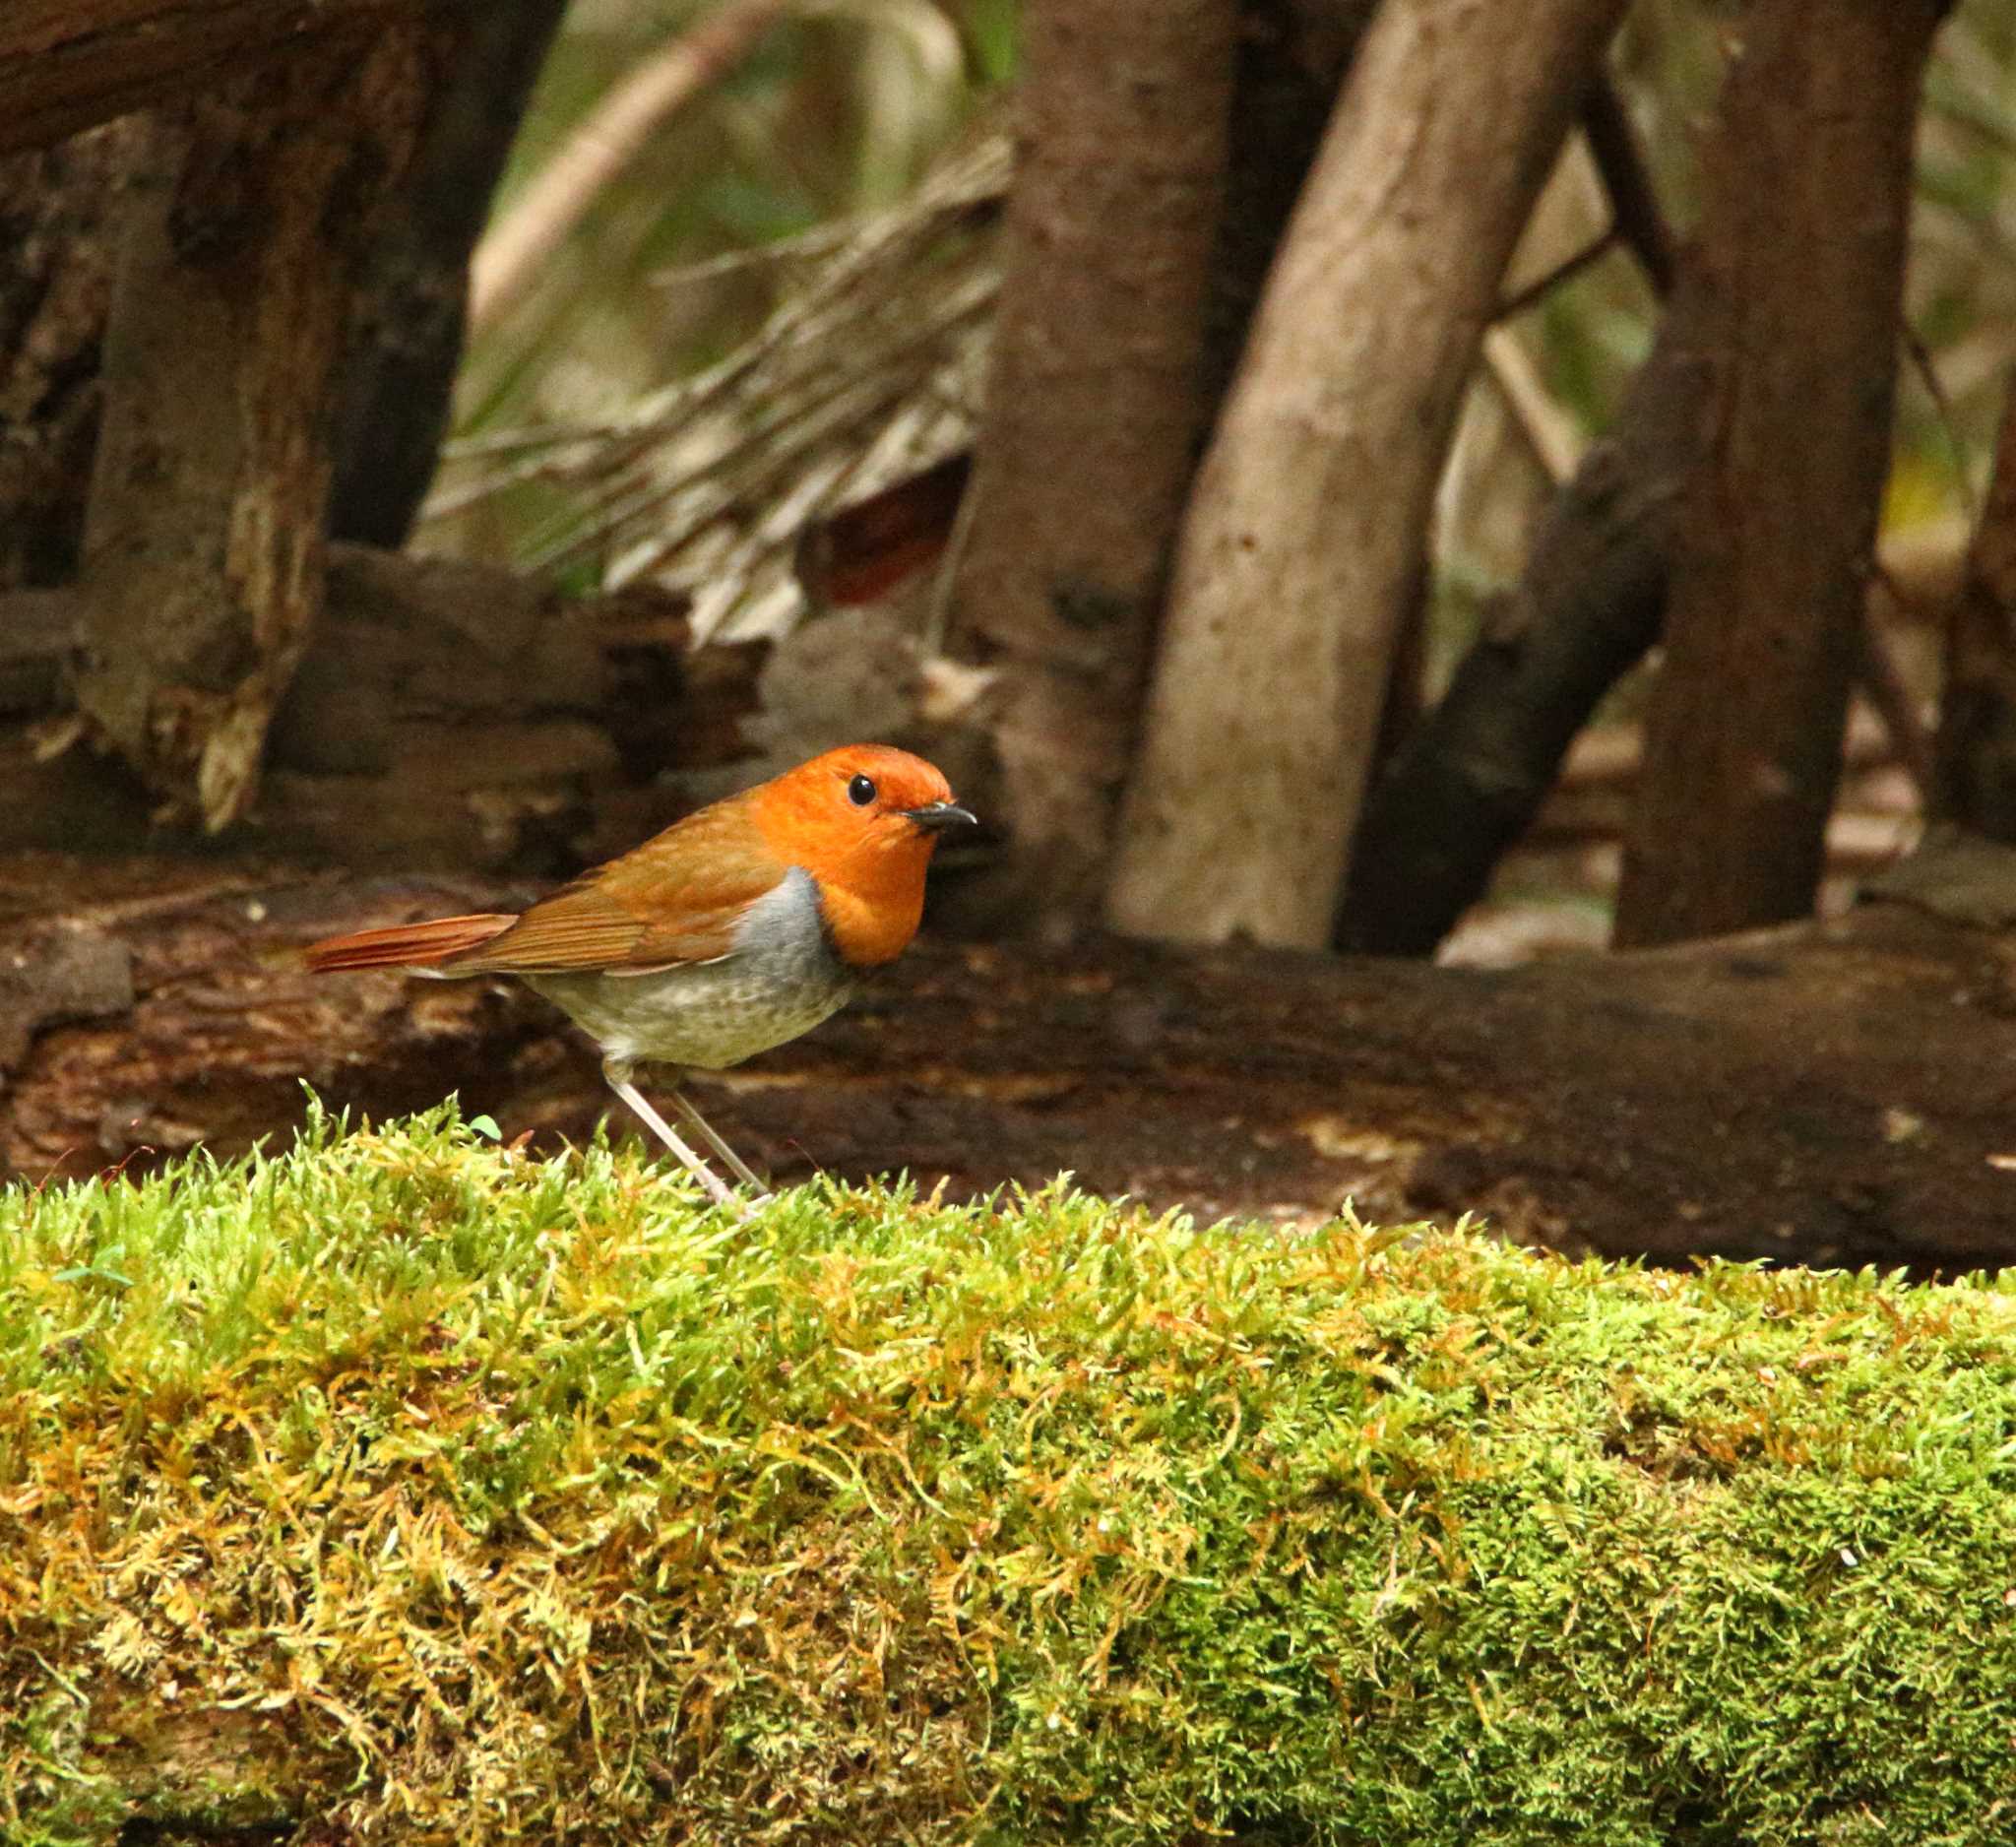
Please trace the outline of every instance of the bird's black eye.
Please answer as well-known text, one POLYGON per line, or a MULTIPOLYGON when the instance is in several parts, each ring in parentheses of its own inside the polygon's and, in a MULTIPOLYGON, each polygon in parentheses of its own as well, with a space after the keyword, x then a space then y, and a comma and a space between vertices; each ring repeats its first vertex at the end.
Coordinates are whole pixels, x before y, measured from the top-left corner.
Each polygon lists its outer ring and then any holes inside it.
POLYGON ((870 805, 877 797, 877 786, 871 778, 864 774, 856 774, 850 781, 847 792, 850 799, 854 805, 862 807, 870 805))

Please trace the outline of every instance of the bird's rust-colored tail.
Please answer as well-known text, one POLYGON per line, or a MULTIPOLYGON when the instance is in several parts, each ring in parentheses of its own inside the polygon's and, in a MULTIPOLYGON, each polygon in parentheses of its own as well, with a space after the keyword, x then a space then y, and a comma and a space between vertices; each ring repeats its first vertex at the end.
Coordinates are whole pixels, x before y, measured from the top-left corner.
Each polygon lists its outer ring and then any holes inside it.
POLYGON ((405 967, 431 967, 491 940, 518 921, 512 914, 478 914, 363 930, 317 941, 300 952, 310 971, 323 972, 405 967))

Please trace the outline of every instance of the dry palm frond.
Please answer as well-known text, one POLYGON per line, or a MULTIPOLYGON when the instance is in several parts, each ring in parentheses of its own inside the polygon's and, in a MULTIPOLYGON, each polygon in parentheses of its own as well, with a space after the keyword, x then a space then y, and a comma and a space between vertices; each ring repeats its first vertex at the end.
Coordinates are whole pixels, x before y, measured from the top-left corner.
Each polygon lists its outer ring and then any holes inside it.
MULTIPOLYGON (((522 562, 554 570, 602 559, 601 581, 610 588, 649 577, 692 594, 696 634, 775 629, 790 621, 803 602, 790 568, 794 543, 808 521, 944 455, 970 438, 998 279, 994 231, 1011 162, 1006 138, 989 133, 948 162, 898 208, 726 261, 792 264, 802 280, 755 336, 716 365, 654 394, 616 421, 491 433, 448 451, 460 481, 437 492, 429 517, 453 515, 513 486, 536 480, 568 494, 567 511, 529 536, 522 562)), ((719 261, 666 277, 673 287, 725 266, 719 261)))

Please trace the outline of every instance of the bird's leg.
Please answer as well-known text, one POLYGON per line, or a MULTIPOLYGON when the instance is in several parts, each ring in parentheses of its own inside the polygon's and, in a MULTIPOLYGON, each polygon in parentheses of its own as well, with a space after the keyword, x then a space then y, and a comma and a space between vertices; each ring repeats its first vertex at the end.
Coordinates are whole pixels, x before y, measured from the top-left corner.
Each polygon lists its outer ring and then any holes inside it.
POLYGON ((605 1080, 612 1092, 634 1112, 679 1161, 701 1183, 715 1203, 741 1209, 741 1203, 732 1191, 673 1130, 636 1088, 627 1065, 605 1062, 603 1069, 605 1080))
POLYGON ((742 1183, 752 1188, 759 1200, 769 1197, 765 1183, 708 1122, 681 1088, 674 1087, 670 1093, 673 1102, 706 1142, 742 1183))

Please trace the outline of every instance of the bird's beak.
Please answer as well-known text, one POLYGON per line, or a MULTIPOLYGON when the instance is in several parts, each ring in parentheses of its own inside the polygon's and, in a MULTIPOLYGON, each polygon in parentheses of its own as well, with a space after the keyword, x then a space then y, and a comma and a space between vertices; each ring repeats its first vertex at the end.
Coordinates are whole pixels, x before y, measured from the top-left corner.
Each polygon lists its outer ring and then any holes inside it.
POLYGON ((902 811, 918 829, 932 833, 946 832, 957 827, 977 825, 976 817, 965 808, 949 801, 938 801, 919 807, 902 811))

